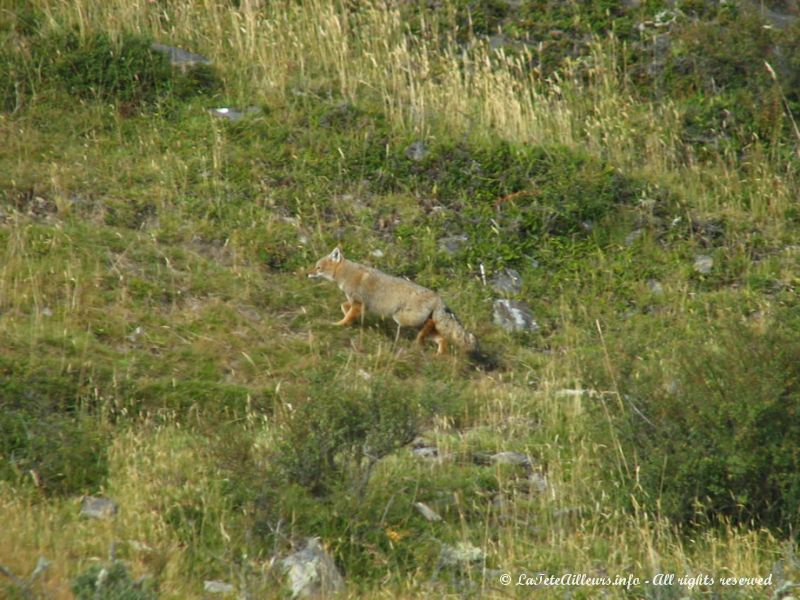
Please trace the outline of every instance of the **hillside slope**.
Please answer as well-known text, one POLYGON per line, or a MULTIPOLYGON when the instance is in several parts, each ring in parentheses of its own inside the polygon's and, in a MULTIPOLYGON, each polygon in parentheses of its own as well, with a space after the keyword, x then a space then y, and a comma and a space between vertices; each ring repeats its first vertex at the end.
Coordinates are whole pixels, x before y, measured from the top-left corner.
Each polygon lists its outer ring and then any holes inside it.
POLYGON ((796 545, 800 514, 800 305, 800 211, 798 207, 800 48, 794 3, 502 2, 387 3, 45 0, 11 3, 0 14, 0 510, 0 590, 11 597, 201 598, 206 580, 229 583, 229 597, 290 597, 281 560, 316 536, 345 578, 344 597, 529 596, 539 574, 586 577, 537 587, 542 597, 780 597, 800 582, 796 545), (370 316, 354 327, 334 328, 343 298, 336 286, 309 281, 305 271, 338 244, 349 257, 435 289, 481 342, 482 359, 415 346, 412 333, 370 316), (83 496, 113 499, 116 513, 96 519, 80 515, 83 496), (529 320, 516 328, 502 319, 510 306, 529 320), (26 585, 40 555, 51 563, 26 585))

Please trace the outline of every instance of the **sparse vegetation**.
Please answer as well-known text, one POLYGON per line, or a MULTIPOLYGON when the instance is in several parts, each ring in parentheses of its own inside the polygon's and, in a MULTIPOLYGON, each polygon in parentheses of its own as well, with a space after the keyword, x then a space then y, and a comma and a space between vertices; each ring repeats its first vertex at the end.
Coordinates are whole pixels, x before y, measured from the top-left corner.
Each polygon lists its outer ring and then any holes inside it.
MULTIPOLYGON (((304 537, 318 536, 347 578, 347 597, 414 597, 428 595, 528 596, 531 589, 501 586, 497 573, 676 574, 710 573, 714 585, 602 589, 611 597, 665 598, 727 593, 719 577, 773 577, 771 588, 737 587, 738 598, 759 598, 800 582, 798 418, 798 248, 798 22, 775 3, 645 2, 487 2, 399 3, 39 0, 7 2, 0 10, 0 191, 0 565, 10 573, 28 573, 42 554, 52 562, 27 589, 0 577, 0 593, 95 598, 104 584, 121 598, 202 597, 204 580, 225 580, 250 597, 288 596, 276 559, 304 537), (304 270, 337 243, 349 256, 437 289, 477 338, 490 360, 480 364, 456 353, 440 359, 413 344, 413 335, 367 317, 358 327, 333 328, 341 298, 337 290, 309 282, 304 270), (500 296, 526 301, 540 326, 537 332, 506 332, 492 323, 492 301, 500 296), (75 498, 100 493, 116 499, 120 512, 110 520, 80 519, 75 498), (212 65, 180 69, 151 47, 153 42, 179 46, 211 58, 212 65), (486 555, 470 567, 441 559, 460 543, 486 555), (520 274, 520 291, 496 292, 491 278, 508 267, 520 274), (217 107, 239 108, 244 116, 235 122, 209 114, 217 107), (527 460, 508 465, 491 458, 499 451, 517 452, 527 460), (112 542, 118 556, 103 561, 112 542)), ((573 597, 595 598, 599 589, 577 587, 573 597)))

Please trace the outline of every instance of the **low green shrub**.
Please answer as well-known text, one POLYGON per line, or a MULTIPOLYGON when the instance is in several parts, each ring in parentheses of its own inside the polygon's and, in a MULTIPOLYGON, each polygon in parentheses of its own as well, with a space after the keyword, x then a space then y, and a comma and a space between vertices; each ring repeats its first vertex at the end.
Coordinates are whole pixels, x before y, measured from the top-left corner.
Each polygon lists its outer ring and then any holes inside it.
POLYGON ((445 417, 454 423, 459 424, 464 413, 475 408, 465 393, 466 385, 449 380, 437 381, 431 377, 422 385, 410 378, 386 374, 375 374, 356 379, 350 378, 328 368, 318 368, 305 375, 307 384, 284 394, 285 413, 274 416, 279 425, 271 463, 277 467, 273 475, 285 481, 311 491, 320 498, 337 489, 363 491, 373 464, 409 443, 434 416, 445 417))
POLYGON ((108 473, 107 435, 98 425, 96 417, 90 414, 89 390, 77 373, 62 373, 59 364, 43 360, 34 364, 21 360, 0 359, 0 479, 17 483, 28 480, 49 494, 70 495, 95 491, 104 483, 108 473))
POLYGON ((149 40, 139 36, 124 36, 118 43, 105 33, 99 32, 82 37, 75 31, 50 35, 37 40, 32 49, 33 59, 41 62, 43 75, 54 78, 71 96, 83 99, 115 100, 123 103, 151 104, 168 91, 173 72, 167 57, 151 50, 149 40))
MULTIPOLYGON (((455 460, 445 468, 432 468, 431 462, 414 460, 400 448, 428 426, 433 415, 459 426, 466 411, 474 410, 464 385, 427 380, 424 386, 386 375, 355 383, 319 369, 305 388, 305 403, 298 393, 286 392, 285 403, 291 394, 293 407, 287 414, 275 416, 280 425, 266 458, 236 460, 236 481, 250 480, 243 501, 250 519, 250 531, 257 549, 269 549, 284 542, 287 535, 294 539, 313 535, 331 541, 331 551, 352 579, 368 581, 383 572, 433 572, 442 542, 453 543, 461 539, 463 522, 483 522, 486 517, 486 502, 499 488, 497 467, 455 460), (428 522, 413 505, 417 500, 430 504, 442 517, 442 522, 428 522)), ((243 490, 231 489, 230 494, 241 495, 243 490)))
MULTIPOLYGON (((643 185, 626 177, 602 162, 563 147, 519 147, 501 141, 478 145, 442 144, 433 148, 423 160, 413 161, 401 154, 391 158, 381 183, 390 188, 433 195, 447 210, 438 222, 444 235, 465 234, 470 243, 463 246, 464 257, 474 263, 482 262, 489 268, 517 264, 540 247, 544 236, 586 237, 596 223, 639 196, 643 185)), ((415 224, 408 223, 409 235, 415 224)))
POLYGON ((276 461, 289 481, 305 488, 317 495, 322 495, 345 480, 357 486, 364 486, 373 463, 415 438, 423 412, 419 397, 414 395, 400 382, 385 380, 367 382, 363 385, 349 386, 336 379, 326 380, 325 374, 317 374, 311 381, 308 391, 308 399, 288 414, 277 449, 276 461))
POLYGON ((797 25, 784 30, 769 26, 763 17, 754 10, 732 8, 720 11, 710 18, 698 20, 681 19, 669 35, 670 43, 662 67, 654 77, 659 80, 658 87, 668 91, 671 97, 679 101, 684 113, 684 141, 699 151, 699 157, 725 155, 732 156, 758 141, 776 147, 795 144, 791 120, 787 117, 785 100, 794 101, 800 92, 795 66, 800 63, 800 45, 797 41, 797 25))
POLYGON ((48 494, 63 495, 73 495, 97 491, 104 483, 108 474, 107 436, 97 425, 96 419, 88 416, 66 415, 55 413, 43 415, 21 409, 0 411, 0 478, 16 483, 28 480, 48 494))
POLYGON ((761 89, 771 78, 764 66, 765 59, 774 62, 773 52, 777 34, 772 29, 764 27, 764 19, 754 12, 746 11, 720 11, 715 18, 708 20, 682 20, 672 35, 672 43, 664 74, 674 92, 684 89, 690 92, 702 91, 711 94, 739 88, 761 89))
POLYGON ((55 85, 74 98, 117 103, 125 111, 149 107, 168 98, 184 99, 201 94, 213 94, 221 89, 221 80, 211 65, 196 65, 184 70, 173 68, 167 55, 151 49, 152 40, 141 35, 125 34, 115 40, 106 32, 92 32, 82 35, 73 30, 37 35, 31 34, 19 48, 3 48, 0 52, 0 106, 4 110, 13 110, 38 87, 55 85))
POLYGON ((624 408, 614 412, 611 423, 632 473, 635 467, 638 501, 684 525, 723 519, 742 524, 756 523, 784 531, 798 531, 800 520, 800 454, 796 445, 800 437, 800 345, 796 335, 800 314, 786 309, 765 333, 742 324, 710 326, 673 344, 673 353, 649 350, 628 339, 625 350, 611 354, 624 408))

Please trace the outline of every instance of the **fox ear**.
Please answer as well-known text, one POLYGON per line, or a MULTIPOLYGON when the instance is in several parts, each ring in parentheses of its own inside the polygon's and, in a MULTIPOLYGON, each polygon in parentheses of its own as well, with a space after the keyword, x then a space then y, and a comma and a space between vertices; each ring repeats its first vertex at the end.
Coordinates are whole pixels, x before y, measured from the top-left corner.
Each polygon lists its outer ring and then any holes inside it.
POLYGON ((332 261, 337 263, 341 261, 343 257, 343 255, 339 247, 338 246, 330 253, 330 258, 332 261))

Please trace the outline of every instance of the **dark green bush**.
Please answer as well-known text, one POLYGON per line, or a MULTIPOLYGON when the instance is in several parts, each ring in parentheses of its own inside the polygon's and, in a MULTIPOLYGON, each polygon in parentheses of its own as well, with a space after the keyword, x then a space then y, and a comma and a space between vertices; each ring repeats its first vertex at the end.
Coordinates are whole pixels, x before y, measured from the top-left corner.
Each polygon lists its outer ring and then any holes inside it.
POLYGON ((107 436, 87 409, 91 409, 88 390, 76 373, 60 373, 60 365, 45 361, 32 365, 24 361, 0 359, 0 479, 16 482, 35 479, 46 493, 68 495, 95 491, 104 483, 108 472, 106 446, 107 436))
MULTIPOLYGON (((385 375, 366 381, 345 380, 332 371, 320 370, 313 373, 308 385, 295 392, 286 391, 285 401, 292 397, 293 411, 278 417, 282 421, 266 471, 257 464, 263 464, 263 456, 238 459, 236 465, 251 465, 230 479, 251 480, 243 498, 252 520, 252 531, 257 548, 270 549, 283 542, 287 533, 293 537, 315 535, 331 541, 334 555, 353 579, 372 580, 377 573, 435 568, 441 540, 449 542, 459 539, 461 528, 450 528, 446 522, 484 521, 486 497, 498 489, 496 468, 456 461, 446 469, 431 470, 428 463, 405 464, 399 473, 393 461, 385 468, 375 461, 397 451, 422 429, 434 414, 462 427, 465 413, 477 409, 471 405, 466 385, 427 376, 423 385, 385 375), (414 507, 415 500, 430 503, 445 521, 429 523, 414 507)), ((230 489, 235 496, 243 491, 230 489)))
POLYGON ((784 31, 768 26, 763 17, 753 10, 722 10, 709 19, 695 20, 681 19, 669 35, 670 43, 663 66, 656 75, 659 88, 684 105, 684 142, 703 153, 710 150, 712 155, 738 152, 757 141, 774 146, 795 143, 791 122, 786 113, 784 98, 795 99, 800 92, 796 68, 800 61, 800 45, 797 40, 797 26, 784 31), (774 73, 770 72, 765 63, 770 65, 774 73))
POLYGON ((61 84, 70 95, 84 99, 114 100, 125 103, 151 104, 169 91, 172 77, 172 70, 167 57, 151 50, 149 40, 139 36, 129 35, 116 42, 108 34, 101 32, 82 37, 74 31, 43 38, 34 48, 34 53, 43 63, 43 71, 61 84))
POLYGON ((690 93, 703 92, 710 94, 741 88, 759 90, 769 83, 770 77, 764 65, 765 60, 774 62, 773 53, 777 35, 773 30, 764 27, 765 21, 754 12, 724 11, 718 14, 716 18, 708 20, 685 20, 673 31, 671 51, 665 69, 665 78, 671 82, 671 88, 676 92, 684 89, 690 93))
POLYGON ((320 375, 311 380, 308 392, 308 400, 289 413, 279 444, 276 459, 289 481, 300 485, 316 494, 323 494, 345 478, 359 486, 365 484, 372 463, 411 441, 416 434, 423 411, 418 398, 399 382, 383 381, 372 381, 362 386, 346 386, 342 382, 320 375))
POLYGON ((761 333, 740 324, 705 330, 701 335, 692 335, 675 349, 675 359, 668 359, 656 352, 642 360, 647 350, 628 347, 629 353, 616 356, 625 411, 613 416, 613 424, 629 462, 635 463, 642 503, 685 525, 724 518, 740 524, 754 523, 796 533, 800 524, 800 453, 796 442, 800 439, 800 343, 796 334, 800 316, 787 313, 767 332, 761 333))
POLYGON ((424 387, 390 375, 377 376, 365 381, 345 380, 335 372, 323 369, 313 371, 306 376, 308 384, 297 391, 297 398, 291 402, 293 408, 283 416, 273 461, 278 468, 277 476, 322 496, 335 489, 343 489, 350 493, 364 490, 372 464, 410 442, 423 424, 434 415, 447 416, 458 423, 461 413, 472 408, 463 393, 463 386, 452 381, 440 382, 429 379, 424 387))
POLYGON ((24 480, 35 479, 38 486, 47 494, 71 495, 93 492, 102 486, 108 476, 107 437, 98 427, 95 419, 87 416, 61 415, 57 413, 42 415, 19 410, 0 410, 0 478, 17 483, 24 480))
MULTIPOLYGON (((443 144, 432 149, 423 160, 415 162, 402 155, 391 158, 381 182, 385 185, 434 195, 440 203, 450 209, 442 226, 445 234, 466 234, 471 242, 463 247, 467 258, 475 263, 482 262, 490 268, 518 262, 539 247, 543 236, 585 236, 597 222, 614 212, 619 205, 629 203, 640 194, 641 185, 597 160, 562 147, 517 147, 502 142, 473 146, 443 144)), ((411 233, 415 224, 407 224, 411 233)))
POLYGON ((56 85, 75 98, 119 103, 121 109, 130 110, 151 106, 169 97, 183 99, 200 94, 210 94, 220 90, 221 83, 214 68, 201 64, 185 70, 174 69, 165 54, 152 50, 150 38, 125 33, 118 40, 103 31, 80 35, 76 30, 37 36, 32 35, 20 49, 4 49, 0 54, 0 97, 4 111, 13 109, 38 86, 56 85))
POLYGON ((44 18, 44 13, 37 7, 27 0, 5 0, 3 4, 3 9, 0 13, 0 37, 7 32, 13 32, 19 35, 33 35, 39 28, 41 23, 44 18))

